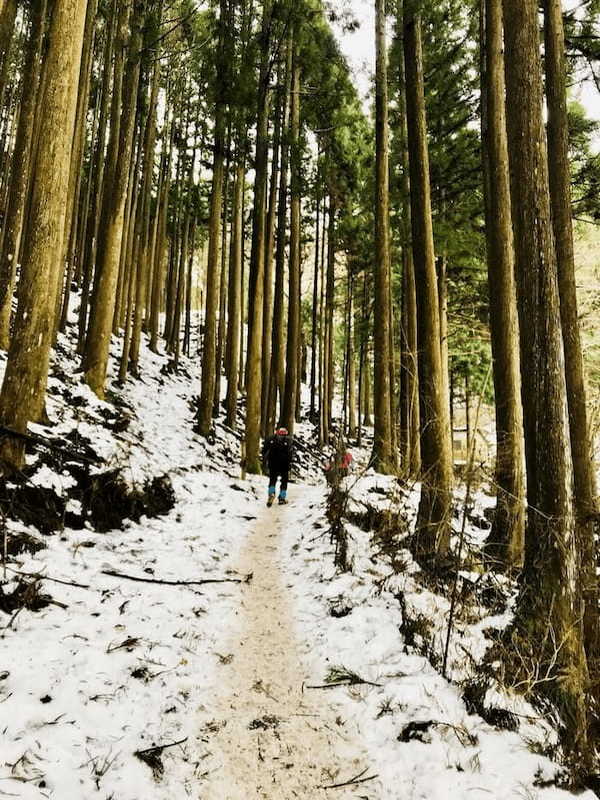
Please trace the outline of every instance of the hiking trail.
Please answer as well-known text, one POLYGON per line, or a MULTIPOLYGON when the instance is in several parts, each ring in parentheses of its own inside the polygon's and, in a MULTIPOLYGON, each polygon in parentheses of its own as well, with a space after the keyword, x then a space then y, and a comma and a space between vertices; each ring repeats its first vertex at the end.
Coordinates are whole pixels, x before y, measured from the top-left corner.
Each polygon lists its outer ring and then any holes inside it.
MULTIPOLYGON (((240 603, 228 648, 222 659, 227 662, 224 682, 210 711, 215 717, 201 723, 210 734, 210 765, 200 786, 201 796, 211 800, 314 798, 336 797, 341 799, 371 796, 365 791, 368 783, 330 789, 321 788, 353 779, 369 766, 358 735, 328 704, 327 690, 308 690, 304 684, 321 683, 308 673, 302 654, 311 646, 298 640, 294 626, 295 612, 281 553, 283 528, 288 522, 292 506, 262 510, 240 549, 236 571, 242 574, 252 573, 252 580, 240 596, 240 603)), ((294 495, 304 491, 296 485, 294 495)))

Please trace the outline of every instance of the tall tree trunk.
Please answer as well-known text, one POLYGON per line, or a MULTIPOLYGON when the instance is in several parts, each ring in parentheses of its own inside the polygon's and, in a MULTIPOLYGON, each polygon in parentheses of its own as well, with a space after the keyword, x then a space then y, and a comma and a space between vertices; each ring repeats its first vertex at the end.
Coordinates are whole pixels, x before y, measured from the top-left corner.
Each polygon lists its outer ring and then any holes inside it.
POLYGON ((332 420, 332 410, 335 382, 334 335, 335 287, 336 245, 336 218, 337 210, 334 198, 330 194, 329 201, 329 212, 327 246, 327 270, 325 300, 325 336, 324 359, 324 384, 323 389, 324 393, 323 434, 324 444, 329 443, 332 420))
POLYGON ((237 423, 238 377, 241 342, 241 328, 240 321, 242 313, 242 248, 243 226, 243 191, 245 179, 245 158, 238 139, 233 197, 232 220, 229 265, 228 310, 228 324, 227 337, 228 351, 226 367, 227 381, 226 410, 226 425, 235 430, 237 423))
POLYGON ((466 449, 467 460, 473 444, 473 438, 476 438, 476 431, 473 431, 471 423, 471 402, 470 379, 469 371, 467 366, 464 377, 464 395, 465 417, 466 449))
POLYGON ((172 231, 169 244, 169 259, 166 284, 166 300, 164 334, 163 333, 168 353, 172 352, 173 331, 176 301, 177 275, 178 254, 179 250, 182 221, 183 197, 182 187, 183 183, 183 160, 178 152, 174 186, 176 194, 174 205, 172 231))
POLYGON ((139 207, 140 194, 138 190, 142 158, 142 145, 139 141, 136 158, 132 162, 128 191, 129 195, 124 227, 120 273, 120 294, 115 311, 115 319, 113 323, 113 332, 123 329, 122 345, 118 376, 118 380, 121 385, 125 382, 129 368, 129 363, 137 278, 140 267, 140 260, 141 238, 140 234, 139 207))
POLYGON ((243 342, 244 342, 245 320, 246 320, 245 313, 244 292, 246 284, 246 249, 245 245, 246 241, 246 226, 245 221, 246 199, 246 186, 245 183, 242 189, 242 236, 241 259, 241 282, 242 292, 240 322, 240 359, 238 373, 238 391, 243 392, 245 388, 245 383, 244 360, 245 354, 243 342))
POLYGON ((548 146, 549 150, 551 209, 558 267, 558 279, 564 351, 571 448, 573 462, 576 520, 581 549, 584 608, 584 630, 586 651, 591 659, 600 660, 599 590, 595 564, 597 560, 594 536, 594 521, 597 517, 596 484, 587 414, 585 380, 579 325, 575 273, 571 195, 571 177, 569 161, 569 131, 568 126, 565 48, 561 0, 544 0, 546 85, 548 112, 548 146))
POLYGON ((152 249, 154 262, 153 269, 150 322, 150 348, 154 353, 158 352, 159 329, 159 323, 163 297, 164 283, 164 258, 167 235, 167 219, 174 134, 175 126, 173 121, 169 123, 168 101, 165 115, 165 126, 163 132, 163 147, 159 177, 159 182, 155 223, 153 232, 154 244, 152 249))
POLYGON ((14 34, 17 14, 17 0, 4 0, 4 4, 0 12, 0 109, 4 104, 4 99, 7 83, 8 72, 10 65, 10 52, 14 34))
POLYGON ((587 670, 582 633, 582 603, 578 584, 579 566, 572 497, 572 472, 556 258, 552 234, 547 153, 543 114, 543 92, 539 46, 538 3, 534 0, 503 0, 506 57, 507 121, 512 205, 515 242, 517 299, 520 325, 521 363, 527 479, 528 514, 521 591, 517 605, 514 632, 516 648, 529 647, 533 670, 538 667, 555 680, 542 685, 559 706, 565 727, 563 741, 566 749, 585 764, 588 751, 586 697, 587 670))
POLYGON ((363 403, 364 409, 363 424, 368 427, 372 426, 373 422, 372 418, 371 387, 371 382, 370 378, 371 374, 369 352, 368 345, 365 349, 364 385, 363 396, 363 403))
POLYGON ((285 387, 283 399, 282 421, 292 435, 295 426, 298 368, 298 354, 300 343, 300 310, 298 299, 300 288, 300 217, 301 213, 300 116, 300 62, 298 52, 298 44, 294 42, 292 77, 290 125, 291 169, 291 208, 288 310, 285 387))
POLYGON ((375 312, 374 339, 375 349, 374 372, 374 396, 375 402, 373 459, 375 468, 382 473, 393 473, 397 467, 396 454, 393 450, 392 419, 392 387, 390 383, 390 362, 392 355, 390 348, 390 276, 391 270, 389 232, 389 143, 388 114, 386 23, 386 0, 375 0, 376 80, 376 175, 375 228, 375 312))
POLYGON ((448 399, 443 392, 444 381, 441 358, 439 312, 434 251, 429 174, 429 161, 425 110, 420 16, 415 12, 416 0, 404 0, 404 49, 406 80, 406 99, 411 191, 411 217, 418 317, 418 353, 421 429, 422 487, 417 521, 418 549, 423 557, 446 554, 449 544, 451 513, 452 455, 448 399))
MULTIPOLYGON (((59 260, 62 248, 65 216, 64 198, 67 191, 77 96, 77 82, 80 66, 86 7, 84 0, 55 0, 50 24, 46 65, 46 88, 39 111, 43 119, 42 135, 32 171, 36 178, 33 186, 28 230, 19 285, 15 332, 9 349, 5 375, 0 396, 0 419, 3 424, 20 432, 25 432, 29 420, 40 420, 43 410, 52 338, 59 260)), ((5 440, 0 448, 0 457, 6 471, 21 469, 24 459, 24 441, 10 438, 5 440)))
POLYGON ((269 200, 266 228, 265 261, 264 274, 263 328, 262 349, 262 402, 261 406, 262 416, 261 426, 263 438, 270 434, 268 422, 269 391, 272 363, 272 355, 271 351, 274 311, 273 307, 274 299, 273 272, 275 237, 275 226, 277 215, 277 207, 279 164, 281 145, 281 136, 286 98, 285 93, 285 85, 284 70, 279 69, 279 82, 284 81, 284 85, 280 88, 278 106, 275 111, 276 115, 272 151, 272 161, 269 200))
MULTIPOLYGON (((78 327, 78 353, 84 355, 88 325, 88 312, 93 280, 95 284, 98 273, 93 274, 96 263, 98 234, 102 207, 102 200, 105 174, 113 175, 114 161, 118 156, 118 132, 113 128, 118 127, 118 108, 115 108, 115 95, 122 92, 122 65, 123 61, 122 48, 116 57, 115 70, 110 71, 115 44, 121 44, 119 21, 121 16, 117 8, 117 0, 113 0, 106 28, 106 36, 102 60, 103 72, 101 88, 97 138, 94 145, 91 172, 88 176, 90 201, 81 258, 83 262, 83 276, 78 327), (113 135, 109 141, 113 146, 105 156, 106 133, 108 127, 109 111, 113 111, 110 128, 113 135), (109 102, 111 81, 111 73, 120 80, 118 84, 113 84, 113 99, 112 110, 109 102), (113 160, 106 171, 106 161, 110 155, 113 160), (119 72, 116 68, 119 63, 119 72)), ((127 6, 121 5, 121 14, 127 6)))
POLYGON ((525 516, 524 510, 523 437, 518 348, 518 329, 514 275, 514 253, 506 128, 505 90, 502 21, 502 0, 482 0, 482 16, 484 21, 482 41, 482 129, 488 277, 490 292, 490 322, 492 345, 496 417, 496 472, 497 498, 495 515, 487 546, 491 554, 510 567, 522 565, 525 516))
MULTIPOLYGON (((131 159, 126 202, 124 216, 118 277, 116 291, 115 307, 113 317, 112 332, 115 337, 119 336, 120 331, 124 328, 128 305, 129 283, 133 262, 134 238, 136 228, 135 223, 135 216, 138 203, 137 180, 139 170, 142 148, 136 142, 135 155, 131 159)), ((137 121, 135 126, 137 130, 137 121)))
POLYGON ((181 332, 182 323, 181 322, 185 301, 187 265, 188 261, 189 235, 191 224, 191 211, 187 201, 182 223, 182 231, 177 270, 177 280, 175 298, 175 307, 173 333, 172 343, 173 361, 175 367, 177 368, 180 362, 182 331, 181 332))
POLYGON ((2 234, 2 247, 0 255, 0 348, 5 350, 9 348, 10 334, 10 324, 16 268, 19 253, 30 174, 29 168, 36 107, 36 102, 40 71, 40 62, 46 14, 46 2, 32 5, 30 29, 24 66, 23 89, 13 154, 6 213, 2 234))
POLYGON ((216 320, 219 297, 218 296, 219 251, 223 194, 226 122, 226 109, 228 90, 228 5, 227 0, 220 0, 219 36, 217 72, 216 78, 219 89, 215 107, 214 150, 212 184, 210 206, 205 316, 204 325, 205 332, 204 337, 202 361, 201 392, 198 425, 200 433, 205 436, 209 435, 212 425, 212 417, 216 376, 216 320))
POLYGON ((196 220, 194 216, 190 215, 190 229, 188 239, 187 265, 186 274, 185 297, 185 318, 184 327, 183 350, 187 358, 191 357, 192 314, 193 300, 193 278, 196 243, 196 220))
POLYGON ((325 296, 326 281, 325 268, 325 247, 326 231, 325 224, 327 209, 326 195, 323 196, 322 227, 319 261, 320 285, 319 308, 318 316, 319 322, 319 381, 318 385, 319 413, 319 447, 323 447, 326 441, 325 436, 327 424, 326 419, 326 329, 325 296))
MULTIPOLYGON (((417 343, 417 314, 416 291, 413 251, 408 237, 402 249, 403 279, 401 341, 401 446, 405 478, 415 479, 419 476, 421 465, 420 438, 420 426, 417 343)), ((405 229, 410 232, 409 194, 407 192, 405 207, 403 213, 405 229)), ((404 169, 408 170, 408 158, 404 169)), ((406 172, 406 182, 408 185, 408 176, 406 172)))
POLYGON ((348 435, 351 437, 355 436, 357 427, 356 406, 356 383, 355 360, 355 341, 354 318, 354 277, 349 267, 348 282, 348 300, 347 325, 348 329, 347 334, 347 363, 348 385, 348 435))
POLYGON ((449 400, 449 357, 448 334, 448 295, 447 256, 443 253, 436 260, 436 268, 438 291, 439 312, 440 326, 440 344, 442 373, 443 383, 442 388, 443 396, 449 400))
MULTIPOLYGON (((310 409, 310 416, 311 420, 315 420, 316 408, 316 402, 317 378, 316 374, 317 350, 317 332, 318 310, 319 286, 320 224, 320 212, 321 192, 317 187, 317 194, 315 218, 315 250, 313 280, 312 317, 311 354, 310 409)), ((317 150, 317 166, 319 163, 319 147, 317 150)))
MULTIPOLYGON (((138 226, 140 241, 137 282, 135 290, 135 304, 130 355, 132 373, 137 374, 139 367, 139 358, 142 328, 146 311, 146 305, 147 285, 151 274, 150 241, 151 203, 157 131, 157 111, 160 82, 160 60, 154 62, 147 119, 146 123, 142 172, 142 180, 138 226)), ((159 53, 155 53, 155 58, 158 58, 159 53)))
MULTIPOLYGON (((131 161, 140 65, 142 7, 138 2, 133 13, 128 62, 123 85, 122 114, 118 128, 119 142, 109 142, 109 150, 118 148, 118 156, 114 164, 114 172, 107 174, 104 187, 101 223, 99 229, 97 269, 98 277, 93 299, 84 363, 85 380, 98 396, 103 397, 109 356, 110 339, 116 299, 116 289, 124 225, 124 214, 127 197, 128 175, 131 161)), ((129 3, 123 3, 124 8, 121 26, 125 24, 128 15, 129 3)), ((114 84, 118 84, 117 65, 116 63, 114 84)))
MULTIPOLYGON (((222 224, 222 235, 219 289, 219 309, 217 331, 217 338, 216 357, 217 373, 215 383, 215 391, 213 413, 215 418, 219 415, 221 403, 221 379, 225 344, 226 324, 227 283, 226 274, 228 263, 228 236, 227 232, 229 211, 229 185, 230 161, 228 156, 225 169, 224 186, 224 194, 222 224)), ((228 134, 228 140, 227 151, 230 147, 230 137, 228 134)))
POLYGON ((60 289, 63 284, 61 280, 57 297, 57 311, 56 320, 57 326, 63 333, 66 329, 68 317, 71 286, 74 270, 74 261, 77 225, 80 206, 79 202, 82 182, 83 163, 86 137, 86 119, 88 109, 98 0, 88 0, 84 37, 78 88, 78 97, 75 121, 73 148, 70 171, 69 186, 66 203, 65 232, 63 242, 63 253, 61 259, 61 271, 64 275, 64 291, 61 296, 60 289))
POLYGON ((277 396, 282 397, 280 390, 284 377, 284 301, 285 255, 287 220, 287 202, 290 152, 290 125, 292 66, 292 44, 288 41, 284 99, 283 100, 283 133, 277 209, 277 229, 275 263, 275 279, 271 353, 271 364, 269 380, 269 389, 266 430, 270 431, 275 427, 277 407, 277 396))
POLYGON ((260 453, 262 382, 262 348, 266 218, 266 200, 268 165, 268 141, 269 79, 271 0, 264 0, 261 39, 261 63, 257 99, 258 103, 252 241, 249 276, 248 317, 247 388, 245 436, 245 464, 247 472, 258 474, 262 471, 260 453))

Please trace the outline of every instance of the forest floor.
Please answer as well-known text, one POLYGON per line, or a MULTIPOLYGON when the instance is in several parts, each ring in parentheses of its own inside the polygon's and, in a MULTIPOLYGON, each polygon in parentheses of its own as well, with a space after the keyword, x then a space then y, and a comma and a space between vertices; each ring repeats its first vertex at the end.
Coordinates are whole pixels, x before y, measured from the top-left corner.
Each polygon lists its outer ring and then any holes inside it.
MULTIPOLYGON (((480 679, 479 666, 496 632, 509 623, 513 586, 471 565, 461 572, 461 601, 450 646, 447 679, 441 675, 440 659, 448 618, 448 586, 434 585, 421 574, 406 545, 418 492, 360 468, 346 481, 347 570, 336 569, 327 513, 328 488, 304 454, 286 507, 265 508, 265 478, 239 478, 237 437, 219 425, 211 443, 192 433, 198 382, 191 361, 175 372, 165 370, 165 358, 144 351, 141 379, 114 389, 110 404, 98 401, 86 389, 59 345, 47 404, 52 426, 34 430, 95 454, 94 464, 84 467, 33 448, 24 482, 2 487, 0 503, 7 514, 9 561, 0 589, 0 797, 67 800, 169 800, 190 797, 208 800, 351 798, 374 800, 560 799, 573 796, 561 788, 562 770, 551 758, 556 740, 553 722, 501 687, 485 684, 484 698, 471 691, 480 679), (15 497, 44 498, 46 516, 31 520, 15 497), (63 503, 60 524, 41 531, 58 499, 63 503), (394 512, 392 529, 371 529, 380 513, 394 512), (80 488, 92 473, 99 503, 80 488), (9 605, 25 592, 29 601, 9 605), (196 586, 185 581, 216 581, 196 586)), ((485 534, 485 512, 492 501, 481 492, 469 513, 467 538, 475 553, 485 534)), ((311 429, 303 424, 299 433, 308 444, 311 429)))

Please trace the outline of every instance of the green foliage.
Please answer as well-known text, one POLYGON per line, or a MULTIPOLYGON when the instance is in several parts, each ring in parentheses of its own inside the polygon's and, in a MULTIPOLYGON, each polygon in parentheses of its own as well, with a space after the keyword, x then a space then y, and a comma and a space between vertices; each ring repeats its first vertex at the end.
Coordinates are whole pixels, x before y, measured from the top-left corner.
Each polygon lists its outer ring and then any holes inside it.
POLYGON ((600 131, 600 124, 588 117, 584 108, 577 102, 572 102, 569 106, 570 157, 571 161, 574 215, 578 217, 589 216, 595 220, 600 220, 600 155, 592 149, 600 131))

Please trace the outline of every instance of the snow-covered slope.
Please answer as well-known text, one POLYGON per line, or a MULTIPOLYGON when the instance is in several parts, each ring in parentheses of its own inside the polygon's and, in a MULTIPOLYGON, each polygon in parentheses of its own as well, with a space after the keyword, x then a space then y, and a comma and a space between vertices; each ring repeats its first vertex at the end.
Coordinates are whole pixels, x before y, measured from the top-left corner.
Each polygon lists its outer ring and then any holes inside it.
MULTIPOLYGON (((238 439, 219 425, 214 444, 193 433, 198 367, 186 360, 177 375, 164 369, 167 360, 144 349, 141 378, 113 391, 110 405, 97 401, 80 382, 66 341, 60 340, 47 410, 54 426, 35 428, 89 454, 93 476, 119 469, 127 490, 140 492, 134 520, 125 520, 118 529, 101 532, 98 520, 111 518, 77 497, 77 470, 66 455, 31 455, 30 484, 64 496, 65 519, 76 524, 45 536, 24 520, 7 520, 11 550, 3 592, 8 597, 21 573, 53 601, 36 612, 25 608, 0 614, 0 796, 68 800, 156 800, 189 797, 211 800, 346 798, 401 800, 449 798, 563 798, 571 795, 549 784, 558 768, 536 752, 550 729, 540 721, 523 719, 520 731, 498 730, 468 710, 458 684, 466 678, 470 660, 464 649, 478 659, 486 645, 482 630, 503 621, 488 613, 462 627, 451 647, 450 684, 431 666, 414 620, 423 614, 434 642, 444 629, 448 602, 418 581, 417 567, 400 543, 395 551, 349 522, 349 572, 335 570, 325 506, 327 487, 311 475, 290 486, 290 506, 266 509, 264 478, 240 479, 238 439), (158 515, 144 516, 147 489, 155 478, 163 479, 158 515), (17 552, 18 545, 40 540, 45 549, 17 552)), ((355 513, 368 505, 387 507, 394 492, 402 499, 409 522, 415 500, 385 479, 366 474, 353 487, 355 513)))

